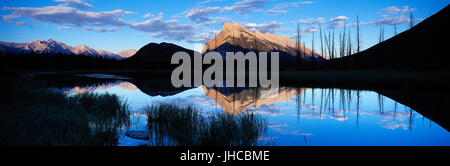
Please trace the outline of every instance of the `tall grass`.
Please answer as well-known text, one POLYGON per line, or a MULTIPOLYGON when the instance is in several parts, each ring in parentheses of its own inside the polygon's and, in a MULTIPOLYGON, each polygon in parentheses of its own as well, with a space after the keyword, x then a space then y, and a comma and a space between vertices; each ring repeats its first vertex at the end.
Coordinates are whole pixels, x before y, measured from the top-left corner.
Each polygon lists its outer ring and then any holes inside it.
POLYGON ((211 146, 250 146, 259 144, 263 142, 260 138, 263 134, 267 132, 267 121, 266 119, 252 113, 243 113, 237 116, 220 112, 216 112, 211 115, 203 116, 196 108, 191 106, 183 107, 170 104, 157 104, 146 107, 146 112, 148 117, 148 121, 147 125, 152 137, 149 142, 153 145, 168 145, 191 146, 202 146, 206 145, 211 146))
POLYGON ((4 85, 9 89, 5 94, 6 100, 1 100, 0 112, 0 145, 16 146, 14 145, 26 146, 30 145, 35 146, 113 146, 118 144, 119 133, 121 129, 129 125, 129 109, 127 104, 119 99, 116 95, 106 94, 87 94, 68 96, 45 88, 38 82, 34 80, 12 78, 4 85))

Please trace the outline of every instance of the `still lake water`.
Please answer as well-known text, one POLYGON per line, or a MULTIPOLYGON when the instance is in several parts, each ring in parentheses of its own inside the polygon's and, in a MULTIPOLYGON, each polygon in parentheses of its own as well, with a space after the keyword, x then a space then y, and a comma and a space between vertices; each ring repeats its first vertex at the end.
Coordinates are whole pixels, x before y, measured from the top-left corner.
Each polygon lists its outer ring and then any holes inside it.
MULTIPOLYGON (((211 112, 220 111, 236 115, 247 111, 255 113, 267 119, 268 123, 268 129, 266 134, 260 136, 260 140, 270 140, 271 145, 279 146, 353 146, 404 145, 450 145, 450 133, 445 129, 412 109, 376 92, 355 90, 285 87, 275 89, 267 88, 215 89, 202 86, 164 95, 155 95, 141 91, 137 86, 125 79, 106 83, 100 83, 96 85, 76 86, 54 89, 69 95, 90 92, 101 94, 106 93, 115 94, 127 101, 131 108, 131 126, 125 130, 146 131, 147 118, 143 108, 154 103, 172 103, 178 105, 190 105, 198 108, 206 115, 211 112)), ((121 132, 119 140, 119 146, 133 146, 149 144, 146 140, 135 139, 125 136, 125 132, 121 132)))

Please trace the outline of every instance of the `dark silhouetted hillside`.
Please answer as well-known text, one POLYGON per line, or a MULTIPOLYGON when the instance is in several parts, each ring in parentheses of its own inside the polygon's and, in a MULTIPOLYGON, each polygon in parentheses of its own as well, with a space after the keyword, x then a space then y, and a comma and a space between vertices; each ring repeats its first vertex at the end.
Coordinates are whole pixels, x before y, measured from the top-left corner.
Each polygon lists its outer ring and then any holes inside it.
POLYGON ((164 42, 159 44, 155 43, 151 43, 146 45, 137 51, 136 54, 124 60, 126 64, 131 67, 146 68, 171 68, 179 65, 171 65, 171 59, 173 54, 180 51, 188 53, 192 58, 194 54, 194 51, 179 46, 174 44, 164 42))
POLYGON ((442 69, 450 69, 450 56, 449 52, 450 48, 448 44, 449 36, 450 24, 450 7, 448 6, 410 29, 372 47, 364 51, 343 58, 327 61, 325 66, 330 65, 337 68, 352 69, 356 68, 363 69, 394 69, 417 70, 442 69))

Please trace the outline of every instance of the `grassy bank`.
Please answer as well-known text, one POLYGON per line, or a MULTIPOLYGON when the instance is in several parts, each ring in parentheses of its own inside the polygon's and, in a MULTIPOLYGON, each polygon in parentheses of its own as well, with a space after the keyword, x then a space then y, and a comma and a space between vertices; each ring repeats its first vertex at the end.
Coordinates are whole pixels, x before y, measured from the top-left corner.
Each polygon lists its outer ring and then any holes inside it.
POLYGON ((15 77, 7 77, 2 83, 2 87, 7 90, 2 94, 5 98, 1 101, 0 108, 0 144, 11 146, 17 145, 69 146, 113 146, 118 144, 118 138, 120 129, 129 124, 129 110, 127 104, 121 101, 117 96, 109 94, 100 95, 90 94, 75 95, 69 97, 63 94, 55 92, 47 88, 40 82, 32 79, 15 77))
POLYGON ((267 132, 267 121, 266 119, 252 113, 244 113, 237 116, 221 112, 217 112, 209 116, 202 116, 198 109, 191 107, 183 107, 167 104, 160 104, 146 107, 146 111, 148 118, 148 129, 153 137, 151 139, 151 145, 170 145, 193 146, 202 146, 206 145, 221 146, 248 146, 260 144, 264 142, 259 138, 267 132))

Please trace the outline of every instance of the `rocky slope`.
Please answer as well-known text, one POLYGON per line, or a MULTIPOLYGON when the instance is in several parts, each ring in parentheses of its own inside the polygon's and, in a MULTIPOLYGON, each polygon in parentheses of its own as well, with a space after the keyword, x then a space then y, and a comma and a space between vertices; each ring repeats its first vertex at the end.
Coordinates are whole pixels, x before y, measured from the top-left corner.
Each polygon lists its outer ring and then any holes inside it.
MULTIPOLYGON (((254 32, 237 23, 233 22, 234 23, 225 23, 221 32, 217 34, 217 36, 206 43, 202 52, 202 53, 206 53, 209 51, 217 51, 223 54, 228 51, 242 51, 244 52, 252 50, 254 51, 269 52, 276 51, 280 52, 280 61, 295 61, 297 54, 297 48, 300 47, 300 58, 307 60, 311 60, 313 55, 312 50, 308 48, 301 44, 298 44, 286 36, 280 36, 269 33, 262 33, 257 30, 254 32)), ((314 52, 314 59, 319 61, 324 59, 318 54, 314 52)))

